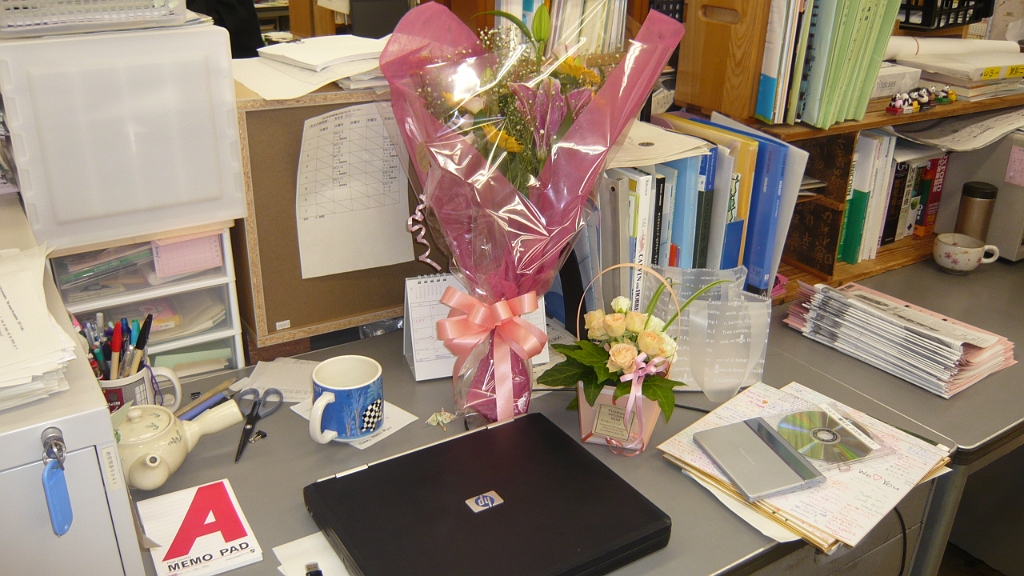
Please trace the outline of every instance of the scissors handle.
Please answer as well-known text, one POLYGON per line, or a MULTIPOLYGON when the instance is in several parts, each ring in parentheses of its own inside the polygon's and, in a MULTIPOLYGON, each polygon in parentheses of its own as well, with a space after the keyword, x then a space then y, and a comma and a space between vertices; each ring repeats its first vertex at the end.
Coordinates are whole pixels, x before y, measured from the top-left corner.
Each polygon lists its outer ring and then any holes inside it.
POLYGON ((260 407, 258 411, 261 418, 272 414, 278 410, 283 402, 283 393, 278 389, 270 387, 266 389, 262 395, 260 407))

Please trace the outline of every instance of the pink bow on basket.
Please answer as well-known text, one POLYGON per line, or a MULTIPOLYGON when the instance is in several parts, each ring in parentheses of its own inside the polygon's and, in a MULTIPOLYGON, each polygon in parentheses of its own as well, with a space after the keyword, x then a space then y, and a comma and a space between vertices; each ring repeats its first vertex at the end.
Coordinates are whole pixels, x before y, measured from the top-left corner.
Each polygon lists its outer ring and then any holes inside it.
POLYGON ((488 306, 477 299, 449 286, 442 297, 440 302, 452 308, 447 318, 437 321, 438 336, 456 357, 452 380, 457 379, 472 350, 493 333, 495 370, 495 398, 498 422, 509 419, 514 416, 512 373, 510 352, 514 352, 525 360, 541 352, 547 341, 546 333, 519 316, 538 309, 537 293, 532 291, 509 300, 502 300, 488 306))
MULTIPOLYGON (((650 362, 646 362, 647 358, 647 353, 640 353, 634 358, 635 368, 631 373, 623 374, 620 378, 620 382, 632 381, 623 419, 624 428, 629 431, 629 422, 637 403, 641 396, 643 381, 646 376, 666 371, 667 365, 667 359, 660 357, 653 358, 650 362)), ((614 448, 637 450, 629 456, 638 455, 643 450, 643 436, 644 422, 643 415, 639 414, 637 421, 638 426, 637 435, 637 440, 628 445, 620 444, 609 437, 608 442, 612 444, 614 453, 614 448)))

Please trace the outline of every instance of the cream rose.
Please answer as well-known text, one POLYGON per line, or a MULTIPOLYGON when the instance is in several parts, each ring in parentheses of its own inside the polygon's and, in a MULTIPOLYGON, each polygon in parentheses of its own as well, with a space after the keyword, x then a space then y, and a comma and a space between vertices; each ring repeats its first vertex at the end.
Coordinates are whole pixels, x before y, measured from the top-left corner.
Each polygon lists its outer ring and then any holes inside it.
POLYGON ((659 347, 659 351, 657 355, 665 358, 670 361, 675 360, 677 351, 677 342, 665 332, 658 332, 661 342, 659 347))
POLYGON ((629 310, 630 306, 630 302, 627 298, 622 296, 618 296, 611 301, 611 306, 613 310, 617 313, 624 314, 629 310))
POLYGON ((587 330, 591 330, 599 326, 603 327, 603 321, 605 317, 605 314, 603 310, 595 310, 585 314, 585 327, 587 330))
POLYGON ((637 350, 632 343, 627 342, 623 343, 618 343, 612 346, 609 351, 609 359, 607 365, 608 371, 615 372, 621 371, 627 374, 632 373, 635 369, 635 365, 634 361, 637 356, 637 350))
POLYGON ((613 338, 623 336, 627 323, 626 316, 619 313, 606 315, 604 318, 604 328, 608 335, 613 338))
POLYGON ((588 339, 593 340, 608 340, 608 335, 603 324, 600 324, 588 330, 588 339))
POLYGON ((648 355, 648 357, 652 358, 660 355, 662 340, 660 336, 661 333, 651 330, 645 330, 639 333, 637 340, 637 345, 640 351, 648 355))
POLYGON ((665 326, 665 321, 664 321, 657 317, 652 315, 648 320, 647 325, 647 329, 659 332, 663 331, 665 326))
POLYGON ((638 312, 631 311, 626 314, 625 327, 629 332, 639 333, 644 330, 648 315, 638 312))

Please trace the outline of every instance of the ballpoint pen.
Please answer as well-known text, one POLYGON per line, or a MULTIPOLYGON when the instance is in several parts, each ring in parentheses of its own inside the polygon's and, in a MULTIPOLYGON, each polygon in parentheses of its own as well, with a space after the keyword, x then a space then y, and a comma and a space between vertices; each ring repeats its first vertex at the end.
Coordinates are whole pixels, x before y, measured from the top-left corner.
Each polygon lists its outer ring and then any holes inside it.
POLYGON ((101 376, 104 378, 109 379, 109 367, 105 361, 102 349, 98 347, 93 350, 93 354, 97 361, 100 367, 101 372, 101 376))
POLYGON ((137 372, 142 359, 145 354, 145 350, 151 328, 153 318, 153 314, 148 314, 143 323, 139 333, 132 359, 131 365, 127 375, 133 375, 137 372))

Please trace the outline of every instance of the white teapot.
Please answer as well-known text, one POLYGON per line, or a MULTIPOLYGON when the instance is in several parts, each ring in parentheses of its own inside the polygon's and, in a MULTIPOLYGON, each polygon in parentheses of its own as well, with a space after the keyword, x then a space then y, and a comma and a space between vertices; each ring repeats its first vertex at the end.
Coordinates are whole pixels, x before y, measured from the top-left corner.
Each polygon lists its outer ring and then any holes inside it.
POLYGON ((187 455, 202 435, 218 432, 242 421, 243 416, 234 400, 230 400, 206 411, 192 421, 180 421, 169 409, 154 405, 142 405, 129 408, 125 420, 117 427, 118 449, 122 467, 130 487, 146 490, 152 490, 162 486, 169 476, 178 469, 187 455))

